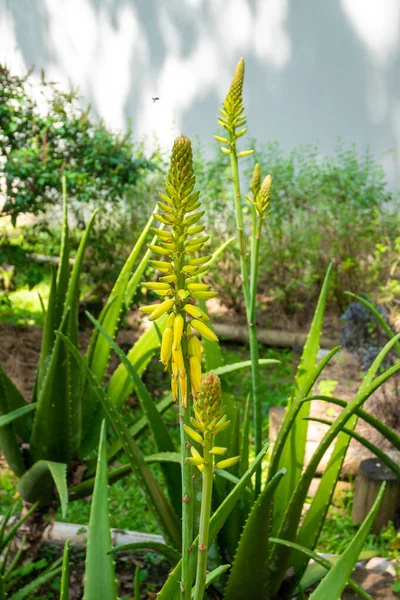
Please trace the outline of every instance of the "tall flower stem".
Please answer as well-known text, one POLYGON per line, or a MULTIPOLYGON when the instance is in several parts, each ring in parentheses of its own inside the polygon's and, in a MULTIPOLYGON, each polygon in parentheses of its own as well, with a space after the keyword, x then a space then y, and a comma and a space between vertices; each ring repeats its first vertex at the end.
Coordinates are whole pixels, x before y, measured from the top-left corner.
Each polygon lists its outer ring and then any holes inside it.
POLYGON ((240 179, 236 146, 236 139, 234 133, 230 131, 230 153, 234 200, 236 220, 237 233, 239 245, 240 257, 240 262, 246 311, 247 313, 250 305, 249 275, 246 248, 246 242, 243 223, 243 215, 241 201, 240 179))
POLYGON ((206 572, 209 532, 209 525, 211 510, 212 491, 213 481, 213 475, 212 464, 213 458, 210 453, 211 447, 210 439, 205 438, 204 449, 203 453, 204 461, 201 508, 199 530, 199 538, 197 560, 196 585, 195 586, 194 600, 203 600, 204 595, 207 571, 206 572))
POLYGON ((191 408, 188 401, 188 406, 184 409, 180 401, 179 415, 182 469, 182 490, 183 494, 182 501, 182 562, 181 585, 181 600, 191 600, 191 594, 193 578, 192 573, 192 550, 191 546, 194 538, 193 483, 193 467, 187 462, 186 458, 190 456, 189 445, 187 440, 187 436, 183 427, 190 425, 190 412, 191 408))

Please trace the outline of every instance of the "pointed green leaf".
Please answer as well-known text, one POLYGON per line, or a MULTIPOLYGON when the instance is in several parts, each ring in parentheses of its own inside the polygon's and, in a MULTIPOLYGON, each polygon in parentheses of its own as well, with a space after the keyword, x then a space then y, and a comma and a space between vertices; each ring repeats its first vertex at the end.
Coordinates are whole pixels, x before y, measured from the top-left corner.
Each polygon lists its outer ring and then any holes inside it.
MULTIPOLYGON (((252 361, 248 360, 246 361, 242 361, 223 366, 213 369, 213 372, 215 375, 222 376, 234 371, 242 369, 251 367, 252 361)), ((279 360, 271 359, 259 359, 258 362, 259 366, 268 365, 273 365, 281 363, 279 360)))
POLYGON ((286 473, 286 469, 281 469, 264 488, 253 507, 243 530, 235 555, 224 596, 225 600, 248 600, 248 598, 267 598, 269 590, 268 572, 266 568, 268 561, 270 526, 272 507, 275 491, 282 478, 286 473))
MULTIPOLYGON (((153 323, 140 337, 135 343, 127 355, 128 360, 135 368, 138 374, 141 375, 154 354, 160 348, 160 342, 159 333, 153 323)), ((134 386, 132 380, 127 372, 125 366, 121 363, 113 374, 107 387, 107 392, 111 400, 116 407, 120 408, 128 397, 133 392, 134 386)), ((156 323, 162 335, 165 327, 166 315, 156 323)))
POLYGON ((112 600, 117 600, 117 595, 113 557, 107 553, 111 550, 111 536, 109 522, 108 487, 107 472, 106 441, 106 432, 105 421, 103 421, 101 429, 98 457, 98 463, 90 516, 86 558, 84 585, 84 600, 97 600, 102 597, 112 600))
POLYGON ((50 504, 53 496, 53 485, 55 484, 59 497, 62 510, 63 518, 65 518, 68 504, 67 477, 67 468, 66 464, 44 460, 40 460, 35 463, 21 478, 18 483, 18 490, 24 500, 33 503, 37 501, 43 506, 50 504))
MULTIPOLYGON (((16 436, 13 421, 0 428, 0 447, 6 461, 13 472, 20 477, 26 470, 22 457, 19 443, 16 436)), ((10 390, 17 390, 12 382, 8 378, 0 366, 0 418, 5 418, 14 412, 10 407, 10 390)), ((21 411, 21 408, 16 409, 21 411)))
MULTIPOLYGON (((0 363, 0 414, 5 414, 28 405, 22 394, 9 376, 5 372, 0 363)), ((26 417, 18 420, 14 425, 14 432, 18 435, 25 441, 29 440, 33 420, 31 416, 26 415, 26 417)))
POLYGON ((77 349, 72 344, 69 339, 58 331, 57 334, 67 346, 77 362, 83 374, 89 379, 90 383, 96 391, 106 413, 122 443, 125 452, 134 473, 139 484, 145 493, 155 517, 158 521, 163 532, 165 538, 169 540, 176 548, 180 547, 181 540, 179 520, 171 505, 147 465, 143 456, 116 408, 112 403, 102 388, 101 388, 77 349))
MULTIPOLYGON (((298 415, 291 428, 280 459, 278 469, 290 465, 290 469, 287 476, 280 486, 280 502, 274 505, 274 532, 278 531, 278 527, 282 520, 285 509, 301 475, 303 469, 308 425, 304 419, 309 413, 309 404, 303 404, 300 409, 298 415)), ((324 314, 331 270, 331 265, 328 270, 322 287, 317 306, 296 374, 295 380, 288 406, 296 405, 300 399, 304 397, 304 387, 307 383, 310 375, 316 368, 324 314)))
POLYGON ((34 401, 37 401, 37 395, 41 389, 44 377, 55 339, 54 330, 59 327, 60 323, 56 323, 56 313, 57 309, 56 305, 57 301, 56 274, 54 268, 52 268, 51 277, 50 291, 47 310, 45 316, 42 338, 40 355, 38 364, 37 379, 34 401))
POLYGON ((49 571, 47 571, 42 575, 38 577, 28 584, 19 590, 8 599, 11 600, 25 600, 36 597, 35 596, 34 592, 40 588, 41 586, 50 581, 59 574, 61 573, 62 569, 61 566, 49 571))
MULTIPOLYGON (((354 298, 360 302, 370 310, 386 333, 389 339, 393 338, 395 335, 395 333, 390 326, 383 317, 377 310, 374 305, 361 296, 354 294, 350 292, 345 292, 345 294, 353 298, 354 298)), ((398 355, 400 356, 400 344, 396 343, 395 347, 398 355)))
MULTIPOLYGON (((90 313, 86 313, 88 317, 110 346, 114 350, 124 366, 133 382, 135 391, 137 395, 153 436, 159 453, 176 453, 175 445, 161 416, 157 409, 154 401, 140 377, 127 357, 117 344, 99 323, 90 313)), ((179 466, 174 464, 162 463, 161 467, 164 475, 168 490, 169 496, 176 513, 180 515, 182 500, 181 473, 179 466)))
MULTIPOLYGON (((367 399, 376 390, 393 375, 400 370, 400 361, 378 377, 369 385, 363 388, 356 396, 344 409, 330 429, 327 432, 314 453, 301 478, 291 498, 285 513, 278 537, 282 539, 294 540, 301 515, 302 508, 312 479, 321 460, 330 445, 341 431, 346 426, 347 422, 356 411, 367 399)), ((287 552, 280 547, 275 547, 271 561, 271 568, 273 575, 271 581, 273 581, 273 592, 276 592, 280 584, 282 575, 285 571, 290 557, 287 552)))
MULTIPOLYGON (((296 543, 290 542, 286 540, 282 540, 275 538, 270 538, 270 542, 280 544, 294 550, 301 552, 309 559, 313 560, 324 568, 323 572, 324 574, 331 569, 337 562, 336 556, 334 563, 307 548, 303 547, 296 543)), ((361 586, 351 579, 349 579, 348 582, 349 586, 353 589, 353 591, 366 600, 373 600, 372 598, 361 586)))
POLYGON ((385 483, 383 483, 376 499, 369 513, 356 534, 334 567, 330 570, 314 592, 310 595, 310 600, 337 600, 341 595, 348 581, 358 559, 374 521, 385 489, 385 483))
MULTIPOLYGON (((118 333, 123 313, 129 307, 131 302, 126 297, 133 270, 149 232, 154 219, 152 214, 138 239, 124 265, 114 285, 107 302, 100 315, 99 321, 109 336, 114 340, 118 333)), ((98 336, 94 330, 90 346, 90 352, 87 356, 89 366, 94 375, 99 383, 103 383, 104 378, 109 360, 111 350, 108 341, 102 336, 98 336)), ((82 395, 85 399, 84 410, 84 429, 87 430, 93 414, 94 408, 98 402, 96 394, 87 385, 83 387, 82 395)), ((151 253, 147 251, 140 264, 137 270, 141 276, 147 265, 151 253)))
MULTIPOLYGON (((333 451, 328 463, 327 467, 324 471, 320 484, 309 509, 306 514, 297 537, 297 543, 303 546, 313 549, 316 545, 329 507, 331 502, 336 484, 339 478, 350 440, 349 436, 356 426, 358 418, 356 414, 352 415, 342 432, 337 437, 333 451)), ((359 388, 358 395, 371 384, 378 373, 384 360, 396 342, 395 337, 388 342, 375 359, 370 367, 359 388)), ((301 578, 306 567, 306 560, 303 554, 294 554, 292 561, 292 565, 296 571, 297 579, 301 578)))
POLYGON ((171 547, 159 542, 147 541, 140 542, 122 545, 112 548, 111 553, 115 554, 119 552, 123 552, 130 551, 136 552, 142 550, 150 550, 159 554, 168 560, 170 564, 174 566, 178 563, 181 558, 181 553, 171 547))
POLYGON ((35 404, 29 404, 0 417, 0 428, 4 427, 15 420, 20 418, 33 411, 37 409, 35 404))

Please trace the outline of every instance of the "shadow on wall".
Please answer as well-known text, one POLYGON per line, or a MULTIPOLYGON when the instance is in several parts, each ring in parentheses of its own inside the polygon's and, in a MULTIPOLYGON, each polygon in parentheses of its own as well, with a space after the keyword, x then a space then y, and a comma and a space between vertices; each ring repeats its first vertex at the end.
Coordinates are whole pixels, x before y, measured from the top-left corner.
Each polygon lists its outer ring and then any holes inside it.
POLYGON ((44 69, 50 79, 79 86, 84 104, 91 103, 94 110, 112 126, 122 128, 130 119, 135 138, 153 132, 163 145, 169 146, 178 130, 207 142, 217 127, 217 110, 226 91, 236 61, 242 55, 246 58, 247 74, 245 97, 251 134, 260 141, 279 139, 283 147, 289 150, 296 144, 319 140, 324 153, 333 152, 338 135, 348 144, 355 142, 360 148, 370 145, 374 156, 383 163, 392 186, 400 184, 400 92, 399 63, 400 5, 397 0, 386 0, 384 8, 377 0, 343 0, 325 3, 314 0, 302 3, 291 0, 181 0, 136 2, 132 0, 38 0, 29 4, 3 0, 0 10, 0 58, 13 67, 44 69))

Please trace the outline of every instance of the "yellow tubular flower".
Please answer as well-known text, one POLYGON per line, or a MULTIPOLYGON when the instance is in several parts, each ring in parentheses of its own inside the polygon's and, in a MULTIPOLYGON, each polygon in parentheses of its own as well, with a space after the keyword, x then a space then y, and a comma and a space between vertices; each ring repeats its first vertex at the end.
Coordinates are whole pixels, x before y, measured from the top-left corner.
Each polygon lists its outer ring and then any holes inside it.
POLYGON ((195 190, 196 180, 194 174, 192 150, 190 140, 182 135, 175 140, 172 150, 169 170, 164 187, 164 192, 160 193, 159 211, 153 216, 167 227, 151 230, 160 238, 157 243, 148 247, 158 256, 148 263, 162 273, 158 281, 144 283, 145 287, 161 297, 167 297, 163 303, 140 309, 150 315, 148 319, 155 321, 165 313, 169 314, 161 345, 161 361, 167 371, 169 364, 172 368, 171 388, 175 401, 180 388, 182 404, 186 404, 188 386, 196 395, 201 381, 201 349, 199 340, 192 333, 189 323, 208 339, 217 340, 216 336, 203 322, 208 320, 208 316, 195 305, 194 301, 198 298, 207 299, 216 295, 207 284, 201 283, 201 279, 209 270, 211 255, 198 256, 210 237, 203 233, 205 227, 197 223, 204 213, 201 209, 200 192, 195 190))

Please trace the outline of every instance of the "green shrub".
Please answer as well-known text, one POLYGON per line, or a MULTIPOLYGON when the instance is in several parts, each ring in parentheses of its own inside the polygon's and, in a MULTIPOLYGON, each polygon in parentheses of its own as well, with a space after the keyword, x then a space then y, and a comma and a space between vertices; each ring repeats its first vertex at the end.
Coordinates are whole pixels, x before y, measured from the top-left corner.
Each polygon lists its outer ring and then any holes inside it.
MULTIPOLYGON (((332 262, 335 268, 335 279, 331 294, 335 299, 337 308, 342 312, 346 304, 344 290, 351 289, 355 292, 372 292, 382 288, 382 295, 391 297, 397 281, 390 274, 397 255, 395 242, 399 224, 397 196, 393 197, 388 189, 382 167, 373 161, 368 151, 361 155, 354 146, 347 148, 339 141, 334 156, 322 156, 317 145, 299 146, 287 155, 276 141, 260 147, 253 139, 254 158, 248 159, 244 172, 250 179, 254 162, 258 162, 265 173, 271 173, 274 183, 271 194, 270 212, 264 228, 260 259, 259 291, 281 305, 288 315, 314 305, 328 265, 332 262)), ((208 219, 220 235, 227 235, 235 229, 235 216, 229 177, 229 161, 225 155, 219 152, 209 157, 201 147, 196 160, 200 186, 205 190, 204 202, 207 206, 208 219)), ((240 283, 237 250, 231 246, 222 264, 215 282, 225 301, 238 309, 240 283)), ((251 215, 248 207, 244 207, 245 226, 250 227, 251 215)))
POLYGON ((1 193, 6 198, 1 215, 10 215, 14 224, 19 214, 30 213, 35 215, 45 212, 49 206, 60 204, 61 194, 60 185, 61 175, 65 176, 70 195, 78 204, 92 201, 114 205, 122 200, 127 192, 135 186, 145 170, 155 168, 141 153, 135 158, 136 149, 132 145, 130 131, 123 135, 109 131, 103 122, 91 119, 90 108, 84 110, 79 106, 77 90, 63 91, 53 82, 47 82, 43 74, 39 88, 34 93, 28 74, 23 77, 12 75, 6 66, 0 64, 0 169, 1 193))

